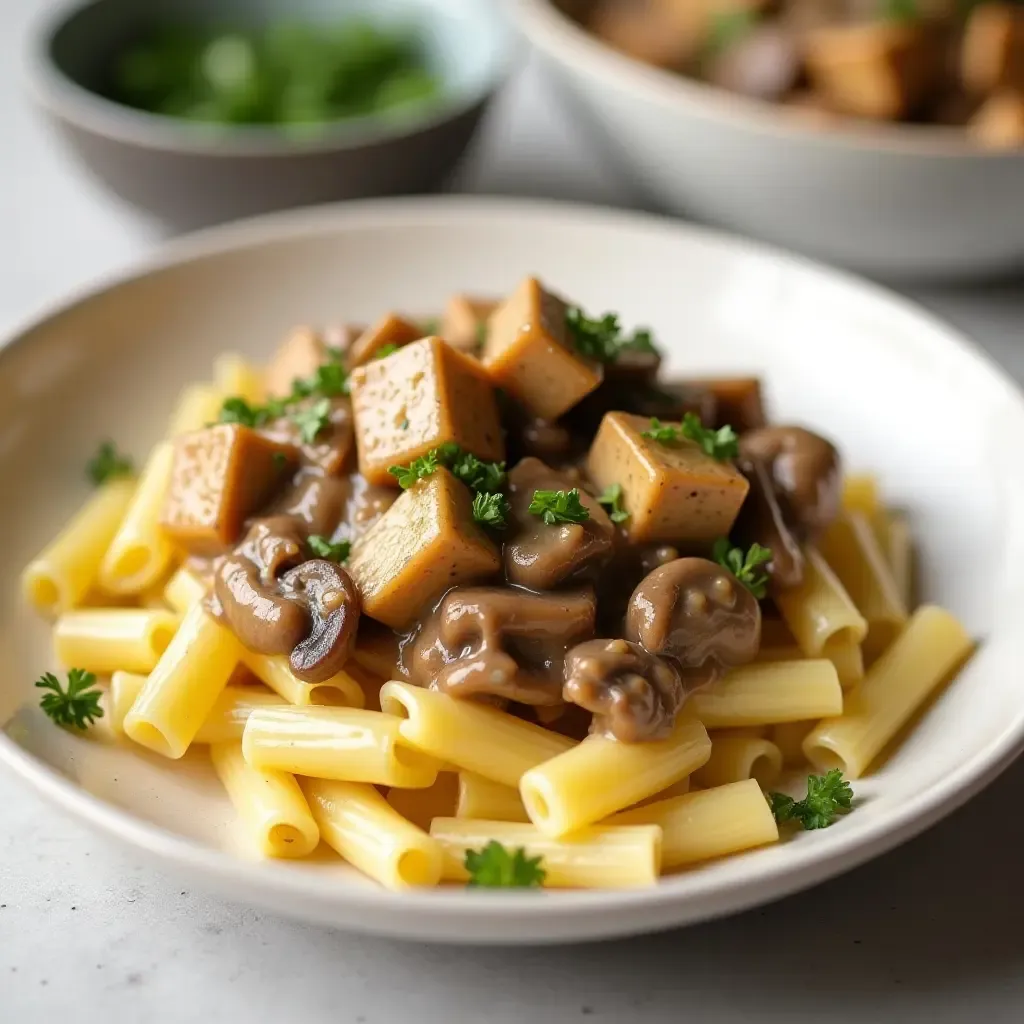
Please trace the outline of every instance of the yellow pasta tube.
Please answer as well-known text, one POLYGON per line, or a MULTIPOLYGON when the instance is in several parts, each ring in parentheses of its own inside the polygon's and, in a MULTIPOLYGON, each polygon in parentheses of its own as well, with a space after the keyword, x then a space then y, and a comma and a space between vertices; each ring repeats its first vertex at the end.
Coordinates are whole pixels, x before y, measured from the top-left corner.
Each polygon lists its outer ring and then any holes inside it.
POLYGON ((600 820, 651 795, 694 771, 708 760, 712 746, 703 725, 692 717, 682 716, 677 721, 671 735, 663 740, 629 744, 594 734, 569 750, 527 771, 520 781, 520 795, 531 821, 546 834, 560 836, 600 820))
POLYGON ((436 817, 450 817, 455 815, 458 796, 458 774, 451 771, 440 771, 434 784, 426 789, 404 789, 392 787, 388 792, 386 798, 389 805, 408 821, 425 831, 429 830, 431 821, 436 817))
POLYGON ((866 474, 847 474, 843 482, 842 507, 848 511, 862 513, 870 519, 879 512, 881 505, 877 480, 874 476, 866 474))
POLYGON ((735 853, 777 841, 779 837, 778 828, 767 802, 757 781, 751 779, 696 792, 621 813, 610 819, 607 824, 616 826, 645 824, 659 826, 663 835, 662 857, 664 869, 674 868, 735 853))
POLYGON ((292 670, 287 656, 258 654, 243 648, 242 661, 260 680, 291 704, 296 705, 326 705, 362 708, 365 702, 365 695, 360 685, 343 670, 321 683, 313 684, 299 679, 292 670))
MULTIPOLYGON (((827 644, 820 656, 832 662, 836 669, 841 687, 845 690, 850 688, 864 677, 864 661, 861 646, 856 644, 827 644)), ((762 648, 759 652, 756 661, 761 662, 796 661, 804 657, 803 652, 796 646, 762 648)))
POLYGON ((753 778, 763 789, 773 785, 781 775, 783 763, 781 751, 774 743, 766 739, 742 735, 733 736, 724 731, 712 734, 711 756, 705 764, 694 772, 693 781, 703 789, 711 788, 753 778))
POLYGON ((260 769, 276 769, 298 775, 345 781, 362 782, 412 789, 424 789, 434 784, 441 765, 439 761, 406 743, 400 733, 401 719, 380 712, 340 707, 311 706, 299 707, 285 706, 254 710, 248 717, 242 741, 242 749, 247 761, 260 769))
POLYGON ((116 671, 112 674, 107 696, 106 717, 113 735, 124 735, 124 720, 145 684, 147 676, 123 671, 116 671))
POLYGON ((528 823, 529 819, 518 790, 492 781, 474 773, 465 771, 458 774, 458 803, 453 817, 500 821, 528 823))
POLYGON ((157 582, 169 572, 175 551, 159 522, 170 480, 173 458, 173 447, 170 442, 162 442, 154 448, 143 470, 139 483, 122 521, 100 563, 99 581, 102 588, 113 595, 138 594, 157 582))
POLYGON ((827 644, 841 645, 860 644, 867 634, 867 623, 829 565, 816 549, 808 547, 804 549, 805 567, 803 582, 798 586, 786 589, 779 588, 773 595, 780 612, 806 657, 820 657, 827 644))
POLYGON ((653 826, 643 825, 623 827, 598 826, 585 828, 564 839, 555 839, 528 824, 458 818, 438 818, 432 822, 430 833, 439 843, 443 852, 443 877, 447 880, 465 882, 470 878, 464 860, 468 851, 482 849, 493 840, 512 850, 522 848, 528 857, 541 857, 545 875, 543 885, 550 888, 626 888, 650 886, 656 883, 661 869, 661 830, 653 826))
POLYGON ((178 399, 168 430, 168 437, 172 439, 187 433, 201 429, 218 420, 224 396, 213 384, 202 383, 192 385, 184 389, 178 399))
POLYGON ((60 616, 55 625, 53 635, 56 656, 61 663, 100 674, 108 674, 120 669, 131 672, 149 673, 171 643, 179 624, 179 616, 169 611, 126 608, 79 610, 60 616))
POLYGON ((896 588, 906 608, 913 608, 913 539, 909 523, 902 513, 890 511, 883 514, 880 521, 880 532, 882 536, 882 544, 896 588))
POLYGON ((437 885, 442 878, 442 848, 436 840, 406 820, 386 802, 373 786, 367 784, 304 778, 302 787, 322 837, 341 857, 389 889, 401 890, 413 887, 437 885))
POLYGON ((813 721, 796 722, 781 723, 774 726, 771 733, 771 739, 781 753, 783 765, 789 767, 805 764, 806 758, 803 752, 803 741, 817 723, 813 721))
POLYGON ((240 658, 241 645, 234 635, 205 613, 200 605, 195 605, 185 616, 178 631, 156 665, 124 721, 124 732, 135 742, 170 758, 181 758, 210 714, 240 658))
POLYGON ((690 791, 691 785, 691 776, 687 776, 649 796, 634 806, 644 806, 659 801, 665 800, 672 797, 683 795, 690 791))
POLYGON ((524 772, 573 746, 571 740, 498 710, 392 680, 380 690, 380 704, 384 712, 403 718, 401 732, 410 744, 441 760, 508 786, 517 787, 524 772))
POLYGON ((100 487, 54 539, 22 572, 22 588, 27 602, 40 613, 51 616, 66 612, 80 605, 97 580, 101 561, 125 514, 135 489, 135 479, 115 479, 100 487))
POLYGON ((805 739, 803 747, 808 760, 821 771, 839 767, 849 778, 861 777, 885 746, 928 696, 971 652, 973 644, 960 622, 948 612, 935 606, 922 606, 911 618, 905 630, 869 670, 863 682, 848 694, 844 713, 819 723, 805 739))
POLYGON ((165 602, 182 615, 189 610, 191 606, 206 597, 206 589, 197 577, 186 568, 182 567, 175 572, 165 586, 163 594, 165 602))
POLYGON ((710 729, 737 727, 803 720, 842 713, 843 696, 835 666, 826 659, 801 661, 756 663, 734 670, 717 682, 693 695, 687 706, 690 712, 710 729))
POLYGON ((236 353, 225 353, 218 356, 214 363, 214 382, 223 397, 240 397, 252 405, 262 405, 266 398, 266 394, 262 373, 240 355, 236 353))
POLYGON ((262 771, 253 767, 244 760, 238 741, 219 742, 211 746, 211 757, 215 770, 244 826, 262 856, 280 858, 300 858, 312 853, 319 843, 319 830, 300 787, 293 776, 281 771, 262 771))

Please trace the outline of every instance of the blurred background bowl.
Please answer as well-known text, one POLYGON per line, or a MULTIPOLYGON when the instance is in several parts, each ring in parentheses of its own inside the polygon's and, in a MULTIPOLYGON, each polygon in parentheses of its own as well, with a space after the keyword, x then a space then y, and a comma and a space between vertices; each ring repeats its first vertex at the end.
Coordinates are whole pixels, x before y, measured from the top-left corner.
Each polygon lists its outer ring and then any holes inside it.
POLYGON ((35 101, 91 174, 119 197, 175 229, 186 229, 266 211, 340 199, 428 191, 441 185, 465 152, 489 102, 507 76, 509 61, 508 34, 498 6, 488 0, 153 0, 79 0, 61 7, 37 33, 29 58, 29 85, 35 101), (300 136, 276 126, 201 123, 141 111, 106 98, 102 93, 113 61, 154 27, 169 23, 258 29, 281 19, 335 25, 353 15, 380 25, 410 26, 421 44, 430 68, 442 77, 442 94, 436 102, 392 113, 332 122, 300 136))
POLYGON ((971 279, 1010 273, 1024 265, 1024 149, 997 151, 979 148, 961 129, 913 125, 817 124, 773 105, 745 99, 697 81, 639 63, 605 45, 559 11, 550 0, 514 0, 519 24, 580 115, 607 143, 608 158, 617 162, 654 203, 685 216, 691 216, 873 275, 906 279, 971 279))

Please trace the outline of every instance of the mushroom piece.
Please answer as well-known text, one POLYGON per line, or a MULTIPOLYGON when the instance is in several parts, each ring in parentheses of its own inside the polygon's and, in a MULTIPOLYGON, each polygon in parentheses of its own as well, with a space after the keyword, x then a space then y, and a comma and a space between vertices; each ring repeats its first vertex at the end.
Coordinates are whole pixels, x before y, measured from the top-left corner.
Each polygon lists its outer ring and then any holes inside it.
POLYGON ((667 661, 649 652, 637 643, 621 639, 597 639, 578 644, 565 657, 563 695, 565 700, 593 712, 591 732, 627 743, 634 743, 663 737, 669 733, 686 696, 679 672, 667 661))
POLYGON ((625 634, 627 638, 652 654, 668 659, 679 668, 681 678, 687 692, 713 682, 730 668, 752 661, 758 652, 760 641, 761 613, 757 600, 732 574, 714 562, 699 558, 682 558, 659 567, 647 575, 634 590, 627 609, 625 634))
POLYGON ((803 581, 804 557, 799 543, 788 525, 769 470, 763 462, 740 459, 736 464, 751 484, 748 496, 732 531, 733 537, 747 546, 755 542, 772 551, 772 557, 767 566, 773 583, 785 588, 797 586, 803 581))

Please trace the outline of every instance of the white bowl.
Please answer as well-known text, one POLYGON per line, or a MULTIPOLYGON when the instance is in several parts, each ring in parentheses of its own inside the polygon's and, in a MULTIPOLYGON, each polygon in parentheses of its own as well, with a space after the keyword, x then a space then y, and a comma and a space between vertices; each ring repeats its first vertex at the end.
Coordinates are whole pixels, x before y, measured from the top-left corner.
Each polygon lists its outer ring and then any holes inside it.
POLYGON ((0 762, 65 810, 204 886, 234 898, 349 929, 417 939, 466 942, 546 942, 607 937, 684 924, 777 898, 843 871, 907 839, 956 807, 998 773, 1024 745, 1024 698, 1018 678, 1024 655, 1024 466, 1017 450, 1024 431, 1024 402, 1010 382, 959 336, 914 307, 872 286, 735 240, 651 218, 548 204, 482 200, 411 200, 300 211, 209 232, 174 245, 150 266, 50 311, 0 350, 0 476, 7 484, 0 517, 5 556, 0 564, 0 655, 6 670, 0 685, 0 762), (527 271, 536 272, 593 310, 618 309, 628 323, 650 322, 679 372, 750 371, 764 374, 777 416, 814 424, 839 441, 851 467, 878 471, 888 497, 909 509, 919 543, 925 595, 952 608, 985 643, 963 674, 933 705, 905 744, 876 774, 855 784, 860 806, 830 829, 668 878, 649 891, 488 893, 455 888, 398 895, 380 890, 333 858, 300 865, 240 859, 233 850, 232 813, 200 750, 178 762, 59 731, 39 711, 32 681, 51 664, 49 628, 18 605, 19 568, 49 539, 87 493, 82 468, 98 438, 111 436, 139 456, 160 436, 179 386, 207 377, 214 354, 228 346, 264 358, 294 323, 368 319, 386 308, 430 311, 456 288, 485 294, 505 292, 527 271))
POLYGON ((980 278, 1010 272, 1024 264, 1024 150, 993 151, 980 149, 959 129, 927 126, 839 124, 822 128, 772 105, 744 99, 702 83, 644 65, 613 50, 557 11, 549 0, 513 0, 520 25, 579 112, 604 137, 608 159, 618 163, 652 199, 673 212, 711 222, 863 272, 884 277, 943 279, 980 278))

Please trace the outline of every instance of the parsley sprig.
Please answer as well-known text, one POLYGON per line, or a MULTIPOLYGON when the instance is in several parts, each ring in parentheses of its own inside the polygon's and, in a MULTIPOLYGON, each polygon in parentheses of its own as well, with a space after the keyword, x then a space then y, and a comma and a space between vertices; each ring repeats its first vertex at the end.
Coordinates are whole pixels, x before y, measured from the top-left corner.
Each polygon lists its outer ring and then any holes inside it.
POLYGON ((508 500, 503 493, 477 492, 473 500, 472 511, 474 520, 484 526, 496 530, 506 529, 510 508, 508 500))
POLYGON ((565 523, 581 523, 589 519, 589 510, 581 503, 578 487, 568 491, 562 490, 535 490, 528 511, 532 514, 539 516, 548 525, 555 525, 565 523))
POLYGON ((759 16, 757 11, 750 7, 720 11, 713 15, 709 28, 705 52, 705 57, 716 57, 743 40, 758 24, 759 16))
POLYGON ((697 444, 705 454, 719 461, 723 461, 739 457, 738 436, 730 424, 717 429, 709 429, 704 427, 699 416, 694 412, 686 412, 679 427, 668 424, 663 424, 656 417, 651 419, 649 429, 642 432, 641 436, 669 446, 681 439, 687 439, 697 444))
POLYGON ((40 707, 56 724, 84 730, 105 714, 100 704, 101 691, 93 688, 96 683, 95 674, 73 667, 68 674, 66 690, 53 673, 46 673, 35 682, 35 687, 48 691, 41 697, 40 707))
POLYGON ((317 557, 341 564, 348 560, 352 544, 347 540, 343 540, 336 543, 321 535, 311 535, 308 539, 308 545, 317 557))
POLYGON ((314 443, 319 434, 327 427, 330 421, 331 405, 329 398, 321 398, 310 406, 296 410, 290 417, 299 429, 301 439, 308 444, 314 443))
POLYGON ((524 848, 520 847, 511 851, 495 839, 479 850, 466 850, 464 865, 470 876, 468 886, 473 887, 510 888, 533 888, 542 886, 546 876, 541 857, 528 857, 524 848))
POLYGON ((378 360, 383 359, 398 351, 402 347, 393 342, 391 343, 387 343, 377 350, 373 356, 373 360, 378 360))
POLYGON ((430 476, 441 466, 448 468, 454 476, 476 493, 489 493, 502 491, 506 483, 505 462, 484 462, 471 453, 466 452, 453 442, 448 442, 405 465, 390 466, 388 472, 397 479, 401 489, 407 489, 419 480, 430 476))
POLYGON ((597 498, 597 502, 608 509, 609 517, 613 523, 621 523, 629 518, 629 514, 622 506, 623 492, 621 484, 615 483, 608 486, 597 498))
POLYGON ((769 578, 768 574, 762 567, 772 560, 772 550, 754 542, 745 554, 741 548, 732 546, 728 538, 718 538, 712 548, 712 559, 728 570, 758 599, 763 599, 766 595, 769 578))
POLYGON ((114 442, 107 440, 100 444, 95 455, 88 461, 86 469, 87 476, 95 485, 99 486, 115 478, 130 475, 134 470, 131 458, 118 452, 114 442))
POLYGON ((775 792, 770 793, 768 799, 773 815, 778 823, 794 821, 807 830, 824 828, 833 824, 837 816, 851 809, 853 793, 849 783, 844 780, 842 772, 838 769, 832 769, 823 776, 807 776, 807 796, 798 802, 786 794, 775 792))
POLYGON ((570 307, 566 313, 566 329, 577 351, 590 358, 605 363, 614 363, 625 350, 655 352, 650 330, 643 328, 637 330, 629 337, 624 337, 618 315, 609 312, 598 318, 589 318, 579 307, 570 307))

